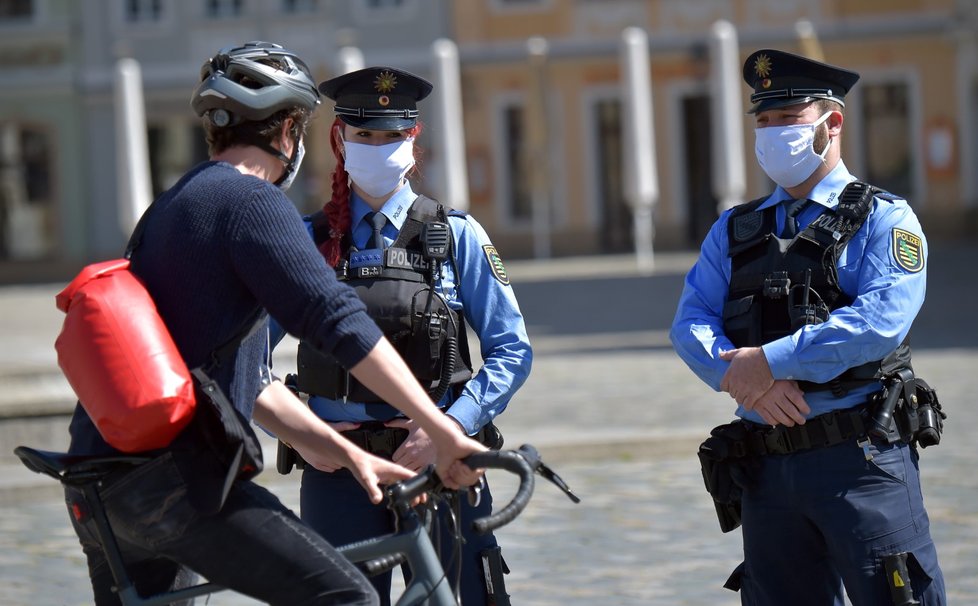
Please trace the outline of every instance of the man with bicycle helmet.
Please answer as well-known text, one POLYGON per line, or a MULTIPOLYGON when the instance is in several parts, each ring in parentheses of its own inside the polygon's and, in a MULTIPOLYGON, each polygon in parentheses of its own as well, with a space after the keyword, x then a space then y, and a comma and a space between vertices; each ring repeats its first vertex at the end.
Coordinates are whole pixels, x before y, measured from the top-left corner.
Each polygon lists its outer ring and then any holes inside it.
MULTIPOLYGON (((339 284, 306 234, 299 212, 284 194, 301 165, 305 128, 320 99, 306 64, 280 45, 253 42, 222 50, 204 64, 190 104, 203 121, 211 159, 193 168, 153 203, 131 260, 131 269, 144 283, 189 368, 203 366, 227 341, 260 318, 259 329, 244 337, 236 350, 210 367, 210 375, 244 419, 254 419, 296 448, 313 466, 349 468, 376 502, 382 497, 378 484, 411 476, 410 471, 356 448, 313 415, 285 386, 257 369, 268 366, 267 314, 291 333, 340 360, 357 376, 426 428, 437 444, 439 474, 448 485, 472 484, 479 476, 458 460, 485 448, 461 435, 437 409, 376 326, 351 288, 339 284)), ((146 453, 149 462, 109 475, 100 488, 108 517, 137 590, 144 595, 187 584, 194 571, 213 582, 271 604, 377 604, 377 596, 366 579, 314 531, 308 528, 267 489, 239 477, 226 489, 223 475, 207 472, 208 446, 193 422, 168 448, 146 453)), ((73 521, 88 560, 97 605, 118 603, 103 552, 84 515, 73 521)), ((71 421, 71 453, 118 455, 102 438, 80 405, 71 421)), ((70 509, 85 511, 84 499, 70 487, 66 493, 70 509)))

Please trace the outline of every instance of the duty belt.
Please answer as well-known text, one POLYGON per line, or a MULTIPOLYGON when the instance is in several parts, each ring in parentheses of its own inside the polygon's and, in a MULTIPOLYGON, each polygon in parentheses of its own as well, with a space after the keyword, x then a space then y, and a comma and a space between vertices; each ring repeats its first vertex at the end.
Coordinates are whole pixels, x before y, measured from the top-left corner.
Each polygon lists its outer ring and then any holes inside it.
POLYGON ((853 408, 833 411, 809 419, 803 425, 771 427, 748 421, 742 421, 747 429, 745 440, 735 442, 733 456, 740 457, 755 455, 788 454, 809 449, 833 446, 840 443, 865 437, 868 425, 868 412, 865 405, 853 408))
POLYGON ((409 432, 403 428, 388 427, 380 423, 363 423, 360 428, 339 432, 348 440, 368 453, 391 460, 393 454, 406 438, 409 432))

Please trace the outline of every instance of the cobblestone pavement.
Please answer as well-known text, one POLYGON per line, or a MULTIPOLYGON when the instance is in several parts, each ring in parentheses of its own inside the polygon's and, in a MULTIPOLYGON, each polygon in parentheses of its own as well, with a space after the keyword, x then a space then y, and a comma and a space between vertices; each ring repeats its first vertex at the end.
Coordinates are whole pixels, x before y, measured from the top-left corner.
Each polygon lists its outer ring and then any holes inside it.
MULTIPOLYGON (((720 534, 693 452, 701 434, 726 417, 710 413, 704 402, 725 406, 722 396, 701 392, 687 376, 677 394, 654 401, 645 397, 642 416, 635 416, 636 406, 622 406, 620 412, 598 409, 615 405, 581 394, 560 396, 569 403, 566 418, 546 431, 537 431, 536 417, 552 396, 546 386, 556 377, 580 376, 580 369, 633 371, 666 367, 679 378, 683 371, 667 352, 568 356, 538 364, 538 376, 501 424, 511 447, 531 441, 584 502, 575 505, 548 482, 540 481, 527 512, 498 534, 512 572, 507 582, 515 604, 539 606, 738 605, 737 597, 720 586, 741 558, 738 533, 720 534), (632 422, 628 436, 617 443, 579 439, 603 417, 607 437, 632 422), (698 391, 695 417, 672 424, 670 409, 680 408, 686 392, 698 391), (646 431, 654 437, 660 424, 674 427, 675 436, 636 441, 633 436, 646 431)), ((941 445, 922 452, 921 464, 927 502, 952 604, 978 604, 978 482, 972 469, 977 417, 958 378, 976 368, 978 349, 921 353, 917 371, 939 389, 952 417, 941 445)), ((81 605, 90 602, 85 566, 53 481, 6 495, 0 505, 0 580, 5 586, 1 603, 11 606, 81 605)), ((272 469, 260 477, 291 506, 297 506, 296 476, 278 476, 272 469)), ((256 602, 224 592, 210 599, 213 605, 252 605, 256 602)), ((497 501, 512 493, 512 482, 504 476, 491 476, 497 501)), ((622 402, 635 396, 624 391, 622 402)))
MULTIPOLYGON (((668 270, 646 279, 616 269, 613 262, 584 277, 575 276, 573 263, 558 276, 542 267, 511 267, 536 351, 533 374, 499 422, 510 447, 532 442, 584 502, 575 505, 549 483, 538 481, 535 495, 524 515, 497 533, 512 571, 506 582, 516 605, 531 606, 736 605, 740 600, 721 585, 742 557, 739 533, 721 534, 704 488, 694 450, 710 428, 731 418, 730 400, 705 388, 671 352, 666 333, 681 282, 681 272, 668 270)), ((10 409, 65 405, 63 388, 51 366, 52 328, 48 289, 0 289, 0 326, 4 339, 0 362, 17 369, 0 378, 0 410, 8 409, 0 435, 0 564, 1 604, 12 606, 53 606, 90 604, 90 592, 83 559, 55 483, 25 470, 9 456, 11 440, 49 448, 64 446, 66 419, 37 420, 10 413, 10 409), (9 313, 31 311, 15 322, 9 313)), ((925 497, 952 604, 978 604, 978 477, 973 466, 978 439, 978 416, 969 379, 978 367, 978 323, 974 315, 948 322, 962 301, 975 301, 975 285, 956 286, 951 262, 943 276, 938 275, 915 329, 915 369, 937 390, 950 416, 942 444, 920 453, 925 497)), ((276 475, 269 452, 261 479, 290 506, 297 507, 297 477, 276 475)), ((227 592, 211 597, 210 604, 251 606, 253 601, 227 592)), ((498 502, 511 493, 512 481, 495 473, 490 479, 498 502)), ((974 267, 978 257, 973 246, 964 260, 955 252, 961 266, 974 267)))

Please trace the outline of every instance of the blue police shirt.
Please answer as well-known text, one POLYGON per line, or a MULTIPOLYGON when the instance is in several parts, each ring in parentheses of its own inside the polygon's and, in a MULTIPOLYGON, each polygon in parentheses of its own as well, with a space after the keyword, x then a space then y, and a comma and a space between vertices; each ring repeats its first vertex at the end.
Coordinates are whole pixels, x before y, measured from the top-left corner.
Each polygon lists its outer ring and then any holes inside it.
MULTIPOLYGON (((461 280, 450 261, 443 262, 440 280, 436 282, 436 291, 444 297, 451 308, 462 313, 468 325, 479 339, 482 366, 466 384, 458 398, 452 401, 451 390, 439 403, 471 436, 505 409, 517 389, 525 382, 531 368, 532 354, 523 317, 511 286, 488 236, 480 224, 470 216, 449 215, 448 219, 455 245, 455 258, 461 280)), ((385 421, 403 414, 388 404, 368 404, 317 397, 310 398, 310 407, 323 420, 359 422, 374 420, 385 421)), ((397 236, 417 195, 407 185, 389 199, 380 210, 388 219, 382 231, 386 245, 390 245, 397 236)), ((353 243, 361 250, 370 249, 373 229, 366 217, 373 210, 357 195, 351 192, 351 219, 353 243)), ((281 339, 281 329, 275 327, 274 343, 281 339)))
MULTIPOLYGON (((847 369, 885 357, 903 341, 925 298, 927 245, 919 221, 905 200, 874 199, 873 211, 842 252, 837 264, 840 287, 854 302, 833 311, 825 323, 803 327, 791 335, 766 343, 762 348, 774 378, 826 383, 847 369)), ((723 333, 722 311, 727 298, 732 267, 728 252, 728 210, 718 219, 703 242, 699 258, 688 273, 670 334, 675 351, 702 380, 717 391, 729 364, 719 358, 719 352, 736 347, 723 333)), ((838 195, 854 178, 841 161, 807 196, 814 201, 797 218, 801 230, 825 208, 836 208, 838 195)), ((857 388, 838 399, 827 390, 804 394, 811 411, 809 417, 862 404, 869 394, 880 389, 879 383, 857 388)), ((792 198, 780 186, 758 209, 764 209, 792 198)), ((737 407, 737 416, 764 424, 759 414, 737 407)), ((778 230, 782 229, 785 217, 783 207, 777 209, 778 230)))

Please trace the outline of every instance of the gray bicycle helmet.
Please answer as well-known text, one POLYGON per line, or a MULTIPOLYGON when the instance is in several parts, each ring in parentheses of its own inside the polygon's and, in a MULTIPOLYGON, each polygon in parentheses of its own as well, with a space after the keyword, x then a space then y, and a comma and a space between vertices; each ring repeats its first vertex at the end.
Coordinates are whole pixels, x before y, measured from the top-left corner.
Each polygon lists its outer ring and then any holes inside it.
POLYGON ((227 126, 246 121, 260 121, 279 111, 296 107, 312 110, 320 103, 320 96, 307 65, 293 53, 274 43, 255 41, 240 46, 224 48, 204 63, 201 69, 201 81, 192 93, 191 107, 198 116, 207 115, 215 126, 227 126))

